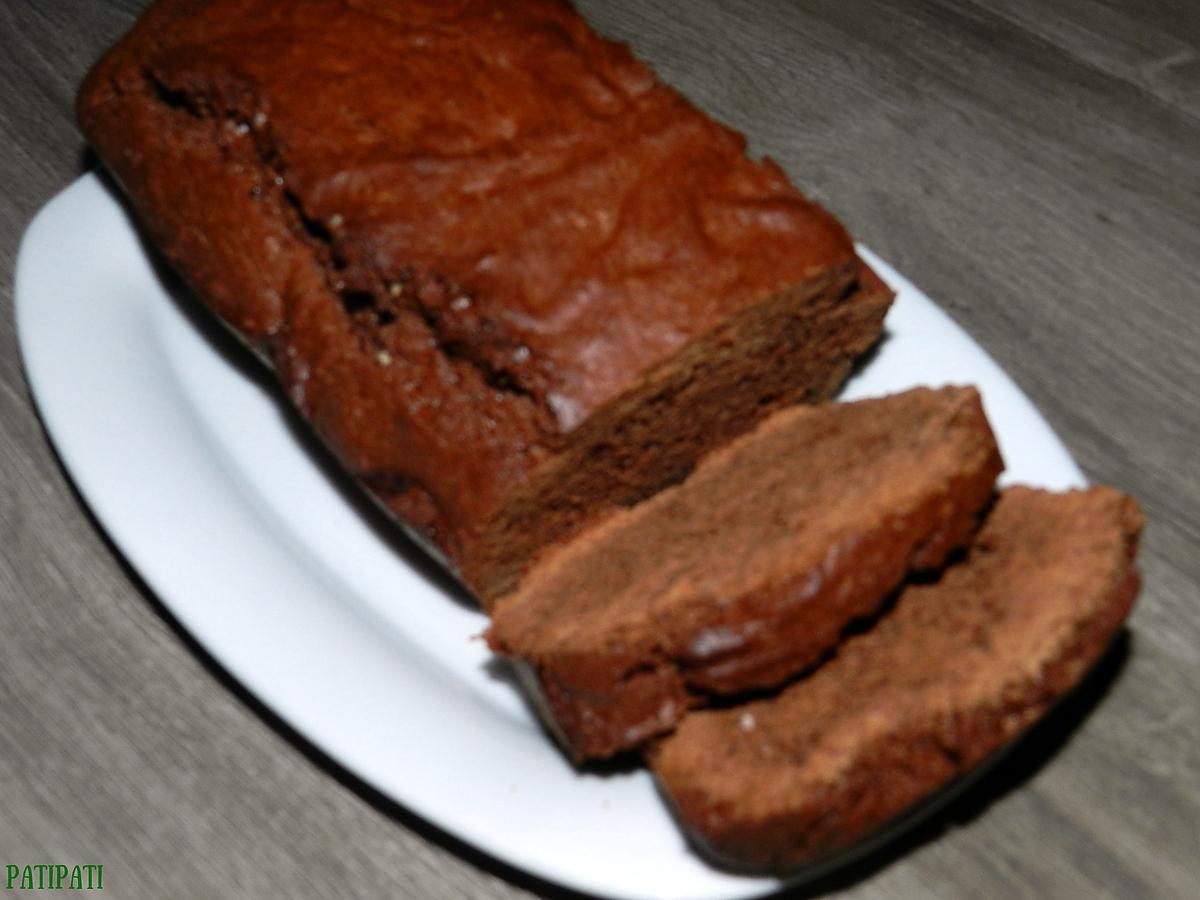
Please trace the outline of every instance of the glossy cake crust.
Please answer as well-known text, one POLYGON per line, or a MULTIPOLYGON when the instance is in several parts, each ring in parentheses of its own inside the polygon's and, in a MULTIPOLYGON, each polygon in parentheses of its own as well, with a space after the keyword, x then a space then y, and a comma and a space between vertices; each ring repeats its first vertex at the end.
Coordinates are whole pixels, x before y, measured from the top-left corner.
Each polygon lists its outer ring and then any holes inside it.
POLYGON ((832 216, 800 195, 774 163, 747 159, 743 137, 703 115, 619 44, 601 38, 564 2, 160 0, 88 76, 77 103, 82 128, 127 192, 152 239, 204 302, 272 363, 290 397, 346 466, 397 516, 432 541, 485 601, 507 591, 537 552, 610 509, 630 504, 683 477, 703 452, 732 438, 778 406, 830 397, 856 357, 877 339, 891 294, 856 258, 851 240, 832 216))

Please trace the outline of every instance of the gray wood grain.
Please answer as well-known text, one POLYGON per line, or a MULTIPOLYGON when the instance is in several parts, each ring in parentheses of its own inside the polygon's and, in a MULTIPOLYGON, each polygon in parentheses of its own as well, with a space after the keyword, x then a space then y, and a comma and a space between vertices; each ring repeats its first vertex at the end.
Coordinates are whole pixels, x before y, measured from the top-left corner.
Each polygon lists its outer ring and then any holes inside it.
MULTIPOLYGON (((939 820, 870 864, 818 887, 864 897, 1200 896, 1200 286, 1200 16, 1191 0, 1064 0, 1060 3, 844 0, 699 2, 588 0, 580 5, 599 27, 633 46, 706 109, 742 129, 866 242, 929 292, 1001 362, 1048 416, 1092 478, 1128 489, 1145 503, 1150 520, 1142 554, 1146 585, 1127 642, 1081 701, 939 820)), ((0 524, 0 861, 104 862, 107 892, 120 897, 506 897, 553 892, 442 837, 338 770, 245 695, 175 625, 111 546, 71 488, 36 419, 20 369, 11 316, 12 270, 20 235, 35 210, 80 172, 86 158, 70 112, 74 90, 87 66, 133 20, 138 0, 12 0, 0 6, 0 524)))

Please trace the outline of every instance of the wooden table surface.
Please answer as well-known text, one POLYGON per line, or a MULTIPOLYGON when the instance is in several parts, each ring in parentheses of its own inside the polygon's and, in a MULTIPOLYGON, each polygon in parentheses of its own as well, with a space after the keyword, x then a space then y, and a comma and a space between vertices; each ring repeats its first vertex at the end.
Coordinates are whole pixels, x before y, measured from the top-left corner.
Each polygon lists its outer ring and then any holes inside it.
MULTIPOLYGON (((601 30, 626 40, 704 108, 748 133, 754 149, 773 155, 807 191, 836 210, 854 233, 932 295, 1000 362, 1045 413, 1090 477, 1136 494, 1150 516, 1142 557, 1145 585, 1127 640, 1086 694, 982 785, 899 846, 819 888, 860 897, 1200 897, 1200 198, 1200 13, 1193 0, 993 0, 701 2, 584 0, 581 7, 601 30)), ((13 266, 20 236, 35 211, 89 164, 71 113, 74 91, 88 65, 131 23, 140 0, 5 0, 0 15, 0 863, 104 863, 106 892, 122 897, 504 897, 560 893, 463 847, 377 795, 312 749, 235 684, 170 619, 85 510, 38 423, 21 370, 11 311, 13 266)))

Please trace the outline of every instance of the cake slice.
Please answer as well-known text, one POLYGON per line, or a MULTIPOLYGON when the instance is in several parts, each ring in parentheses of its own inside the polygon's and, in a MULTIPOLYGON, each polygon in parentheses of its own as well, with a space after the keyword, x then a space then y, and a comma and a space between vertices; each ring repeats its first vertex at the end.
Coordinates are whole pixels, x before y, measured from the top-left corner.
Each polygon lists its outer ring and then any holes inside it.
POLYGON ((833 216, 804 197, 773 162, 748 158, 744 137, 705 116, 621 45, 597 36, 567 3, 550 0, 340 2, 336 0, 158 0, 87 78, 77 100, 82 129, 125 190, 153 242, 207 305, 274 367, 288 397, 342 462, 387 509, 437 550, 484 603, 507 592, 544 547, 686 475, 699 457, 789 403, 828 399, 879 333, 892 293, 856 256, 852 240, 833 216))
POLYGON ((1013 487, 1001 496, 965 560, 947 570, 937 583, 905 588, 894 608, 867 632, 847 640, 830 662, 773 698, 690 715, 649 754, 650 765, 694 844, 715 860, 734 867, 783 871, 822 859, 860 841, 1018 736, 1078 681, 1107 648, 1129 612, 1140 582, 1132 564, 1143 519, 1135 501, 1109 488, 1058 494, 1013 487))
POLYGON ((849 621, 873 612, 910 570, 934 568, 969 538, 1003 465, 976 391, 970 388, 919 389, 879 399, 785 410, 704 461, 688 480, 593 528, 535 568, 516 592, 497 603, 488 637, 494 649, 515 659, 552 730, 575 760, 609 756, 670 729, 687 708, 710 696, 773 686, 813 663, 834 644, 849 621))

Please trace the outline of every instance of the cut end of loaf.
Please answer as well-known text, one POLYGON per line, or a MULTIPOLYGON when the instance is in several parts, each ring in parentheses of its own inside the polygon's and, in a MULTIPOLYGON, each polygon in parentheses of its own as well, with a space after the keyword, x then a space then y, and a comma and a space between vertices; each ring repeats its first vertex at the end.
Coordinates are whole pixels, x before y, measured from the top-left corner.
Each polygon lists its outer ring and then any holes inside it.
POLYGON ((516 487, 464 559, 464 571, 487 607, 513 590, 538 559, 613 512, 630 507, 689 476, 699 458, 739 436, 783 407, 827 401, 841 386, 855 361, 878 341, 894 294, 868 267, 857 261, 851 272, 779 294, 733 318, 648 374, 639 386, 600 411, 526 482, 516 487))

